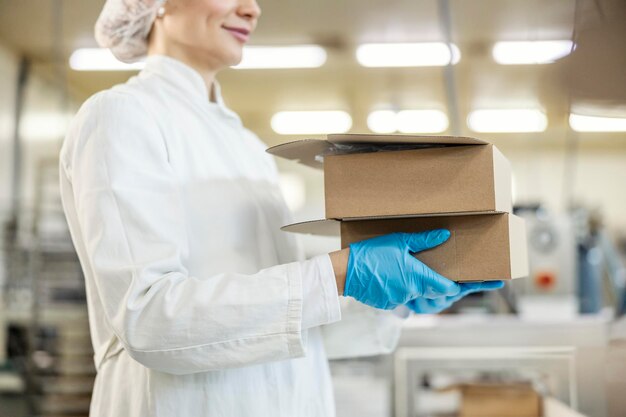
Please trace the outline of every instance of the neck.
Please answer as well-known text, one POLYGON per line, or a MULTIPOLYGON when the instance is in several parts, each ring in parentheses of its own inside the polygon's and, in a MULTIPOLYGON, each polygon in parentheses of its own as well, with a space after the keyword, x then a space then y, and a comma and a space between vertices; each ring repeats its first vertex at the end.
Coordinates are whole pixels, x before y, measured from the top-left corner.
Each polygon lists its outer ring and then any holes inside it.
POLYGON ((150 39, 148 51, 148 56, 153 55, 165 55, 180 61, 197 71, 201 76, 204 81, 207 88, 209 101, 216 102, 216 94, 213 85, 218 70, 212 64, 210 57, 204 57, 199 54, 174 45, 170 45, 165 42, 160 42, 156 39, 150 39))

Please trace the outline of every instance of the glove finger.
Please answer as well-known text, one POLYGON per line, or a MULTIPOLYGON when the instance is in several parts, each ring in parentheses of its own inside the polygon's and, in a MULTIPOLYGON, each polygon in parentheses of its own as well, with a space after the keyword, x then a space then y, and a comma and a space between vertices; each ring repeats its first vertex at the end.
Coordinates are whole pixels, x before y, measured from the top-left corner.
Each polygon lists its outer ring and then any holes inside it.
POLYGON ((451 296, 442 297, 445 301, 447 303, 451 304, 456 302, 463 298, 468 294, 462 291, 459 294, 451 296))
POLYGON ((491 282, 477 283, 463 283, 459 284, 461 287, 461 291, 457 295, 445 297, 447 303, 451 305, 460 300, 466 296, 473 293, 485 291, 490 291, 498 289, 503 287, 504 283, 501 281, 489 281, 491 282))
POLYGON ((434 299, 433 301, 437 300, 438 304, 442 306, 443 306, 442 310, 449 308, 454 304, 464 298, 468 294, 462 292, 454 296, 441 297, 440 299, 434 299), (438 301, 441 300, 443 301, 438 301))
POLYGON ((486 282, 464 283, 460 284, 461 288, 461 292, 465 292, 467 294, 483 291, 490 291, 499 289, 504 286, 504 281, 488 281, 486 282))
POLYGON ((461 286, 457 283, 449 279, 442 276, 415 258, 411 257, 417 267, 414 272, 415 276, 418 281, 417 286, 422 289, 421 294, 423 297, 432 299, 444 296, 455 296, 461 292, 461 286))
POLYGON ((446 297, 450 304, 451 305, 456 302, 468 295, 474 293, 486 291, 491 291, 499 289, 503 287, 505 282, 501 281, 490 281, 488 282, 464 283, 459 284, 461 289, 458 295, 446 297))
POLYGON ((451 303, 451 302, 447 299, 451 297, 438 297, 440 298, 430 299, 425 299, 427 305, 433 309, 437 309, 437 312, 441 311, 449 307, 451 303))
POLYGON ((481 290, 484 291, 490 291, 500 289, 504 287, 504 282, 502 281, 487 281, 482 283, 481 290))
POLYGON ((405 241, 410 251, 414 253, 433 248, 447 241, 450 236, 450 232, 445 229, 436 229, 434 230, 417 233, 405 233, 405 241))
POLYGON ((447 303, 444 297, 440 297, 436 299, 431 299, 419 297, 409 301, 406 305, 409 309, 418 314, 430 314, 437 313, 441 311, 446 308, 447 303))
POLYGON ((412 311, 416 313, 422 313, 425 309, 425 305, 423 301, 425 299, 415 298, 417 299, 413 299, 406 303, 406 306, 412 311))

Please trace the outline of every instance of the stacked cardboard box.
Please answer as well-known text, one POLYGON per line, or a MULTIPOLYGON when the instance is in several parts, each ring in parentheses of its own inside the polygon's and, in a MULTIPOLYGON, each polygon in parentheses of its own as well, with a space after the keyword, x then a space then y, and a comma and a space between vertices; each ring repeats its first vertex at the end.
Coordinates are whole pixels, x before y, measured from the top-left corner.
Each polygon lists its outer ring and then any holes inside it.
POLYGON ((392 232, 417 232, 438 228, 446 228, 451 231, 451 238, 439 247, 416 254, 416 257, 443 275, 457 281, 504 280, 527 276, 528 268, 525 226, 523 220, 511 213, 511 169, 508 161, 495 146, 481 140, 465 137, 386 135, 329 135, 327 140, 310 139, 286 143, 268 149, 269 153, 324 170, 326 219, 284 226, 283 230, 324 235, 340 234, 343 248, 353 242, 392 232))

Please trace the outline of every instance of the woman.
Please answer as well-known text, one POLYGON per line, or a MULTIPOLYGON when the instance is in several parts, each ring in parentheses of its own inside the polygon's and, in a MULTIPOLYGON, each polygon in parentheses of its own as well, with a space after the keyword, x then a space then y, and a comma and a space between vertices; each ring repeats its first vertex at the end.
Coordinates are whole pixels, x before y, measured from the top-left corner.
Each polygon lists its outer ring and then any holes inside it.
POLYGON ((108 0, 96 25, 96 38, 122 60, 131 61, 148 55, 145 69, 127 82, 92 96, 81 108, 65 140, 60 159, 62 198, 69 226, 85 274, 92 340, 97 371, 90 416, 333 416, 333 402, 326 353, 336 356, 376 354, 393 350, 403 315, 389 310, 404 303, 417 312, 437 312, 469 292, 501 286, 460 285, 439 276, 409 254, 432 247, 446 240, 449 233, 441 230, 420 234, 396 234, 354 244, 348 249, 301 261, 294 237, 278 229, 290 220, 277 184, 277 171, 262 142, 243 126, 238 116, 225 106, 215 76, 219 71, 240 62, 243 46, 256 26, 261 11, 254 0, 108 0), (340 308, 339 294, 353 298, 340 308))

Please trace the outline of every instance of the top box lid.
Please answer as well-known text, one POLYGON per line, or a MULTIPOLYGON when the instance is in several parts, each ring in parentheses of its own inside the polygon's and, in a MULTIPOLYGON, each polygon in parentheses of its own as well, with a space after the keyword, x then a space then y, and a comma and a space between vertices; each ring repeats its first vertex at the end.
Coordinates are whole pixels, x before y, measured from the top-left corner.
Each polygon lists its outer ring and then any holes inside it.
POLYGON ((304 165, 319 169, 323 169, 323 159, 325 155, 331 155, 412 149, 427 147, 437 147, 467 145, 485 145, 489 142, 469 137, 453 136, 427 136, 403 135, 356 134, 332 134, 327 136, 327 140, 317 139, 308 139, 293 141, 271 147, 266 150, 270 154, 298 162, 304 165))

